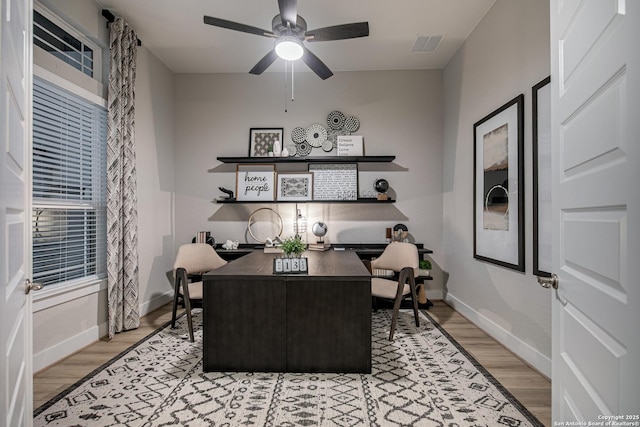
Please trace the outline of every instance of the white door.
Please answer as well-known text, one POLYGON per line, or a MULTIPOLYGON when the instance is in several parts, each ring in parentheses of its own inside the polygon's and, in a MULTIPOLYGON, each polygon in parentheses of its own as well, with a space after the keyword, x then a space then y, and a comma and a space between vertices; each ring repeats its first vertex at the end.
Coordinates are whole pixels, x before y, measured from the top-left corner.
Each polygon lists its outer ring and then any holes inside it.
POLYGON ((559 277, 552 301, 552 399, 553 421, 604 421, 603 416, 623 415, 622 421, 637 422, 640 411, 640 0, 551 0, 551 29, 552 139, 553 271, 559 277))
POLYGON ((0 359, 1 378, 0 401, 0 426, 32 426, 32 363, 31 298, 26 293, 26 281, 30 273, 30 220, 31 144, 30 140, 31 114, 31 90, 32 2, 28 0, 0 0, 0 166, 1 187, 0 196, 0 359))

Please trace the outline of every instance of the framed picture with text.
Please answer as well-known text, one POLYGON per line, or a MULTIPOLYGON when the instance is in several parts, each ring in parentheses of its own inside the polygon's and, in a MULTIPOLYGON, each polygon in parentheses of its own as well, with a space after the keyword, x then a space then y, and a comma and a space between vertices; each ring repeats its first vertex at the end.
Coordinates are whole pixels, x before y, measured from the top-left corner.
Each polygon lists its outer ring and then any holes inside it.
POLYGON ((236 197, 238 201, 274 201, 275 187, 274 183, 275 175, 275 164, 238 164, 236 170, 236 197))
POLYGON ((249 157, 268 157, 269 148, 276 141, 280 141, 282 147, 283 139, 283 128, 250 128, 249 157))
POLYGON ((474 124, 474 223, 473 255, 476 259, 519 271, 525 271, 524 242, 524 113, 523 111, 524 95, 521 94, 474 124))

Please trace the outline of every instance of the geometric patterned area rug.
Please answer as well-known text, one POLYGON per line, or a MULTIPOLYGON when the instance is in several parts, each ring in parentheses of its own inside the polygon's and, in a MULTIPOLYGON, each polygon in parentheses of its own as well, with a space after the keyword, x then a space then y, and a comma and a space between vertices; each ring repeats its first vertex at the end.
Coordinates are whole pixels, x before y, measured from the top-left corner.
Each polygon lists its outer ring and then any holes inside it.
POLYGON ((179 318, 177 330, 167 324, 69 388, 34 412, 34 426, 164 426, 173 425, 196 426, 267 426, 272 427, 321 426, 542 426, 540 422, 528 411, 426 313, 421 311, 421 326, 416 329, 411 311, 401 311, 394 342, 387 341, 392 311, 382 310, 372 313, 372 374, 224 373, 202 371, 201 311, 194 309, 195 343, 188 342, 185 316, 179 318))

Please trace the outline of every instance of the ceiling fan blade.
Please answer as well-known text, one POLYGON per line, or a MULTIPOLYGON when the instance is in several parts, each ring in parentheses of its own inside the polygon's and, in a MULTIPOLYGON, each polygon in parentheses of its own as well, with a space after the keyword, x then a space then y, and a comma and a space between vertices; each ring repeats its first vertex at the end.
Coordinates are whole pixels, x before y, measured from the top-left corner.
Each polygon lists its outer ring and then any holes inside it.
POLYGON ((302 59, 309 68, 313 71, 323 80, 327 79, 333 75, 332 71, 316 56, 310 51, 305 47, 303 47, 304 53, 302 59))
POLYGON ((296 27, 297 15, 297 0, 278 0, 279 9, 282 23, 286 29, 288 23, 290 23, 292 29, 296 27))
POLYGON ((249 72, 249 73, 257 75, 261 74, 277 59, 277 55, 274 48, 265 55, 249 72))
POLYGON ((208 16, 204 15, 204 23, 210 25, 214 26, 256 35, 268 37, 275 37, 275 34, 273 32, 265 30, 255 27, 218 18, 208 16))
POLYGON ((308 31, 306 31, 305 36, 306 40, 311 42, 320 41, 329 41, 365 37, 369 35, 369 27, 368 22, 360 22, 356 23, 352 23, 320 28, 308 31))

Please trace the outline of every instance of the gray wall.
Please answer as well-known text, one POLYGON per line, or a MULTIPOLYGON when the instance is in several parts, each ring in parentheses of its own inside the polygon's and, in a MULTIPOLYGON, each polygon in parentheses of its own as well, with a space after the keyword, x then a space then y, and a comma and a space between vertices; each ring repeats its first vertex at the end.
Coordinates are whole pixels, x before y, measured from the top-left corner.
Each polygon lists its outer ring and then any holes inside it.
MULTIPOLYGON (((384 242, 385 228, 400 223, 406 224, 413 238, 435 251, 433 258, 437 261, 442 255, 442 74, 440 70, 405 71, 342 72, 323 82, 309 71, 295 74, 295 102, 288 102, 288 113, 284 111, 285 92, 283 73, 266 73, 260 76, 246 74, 176 75, 176 244, 189 242, 197 231, 211 231, 217 242, 223 243, 226 239, 255 243, 246 233, 247 219, 252 211, 263 205, 249 204, 226 205, 216 204, 214 200, 223 195, 217 187, 235 188, 235 165, 220 165, 217 156, 247 156, 250 127, 283 127, 287 142, 294 127, 326 122, 327 115, 334 109, 358 117, 362 124, 357 133, 364 136, 365 153, 369 155, 396 155, 396 161, 390 165, 381 165, 384 170, 360 172, 360 190, 372 190, 374 178, 383 177, 389 181, 398 203, 377 205, 316 203, 299 205, 310 224, 321 219, 328 223, 329 231, 326 240, 330 242, 384 242)), ((292 235, 293 204, 266 204, 278 211, 285 222, 284 236, 292 235)), ((429 297, 441 298, 441 281, 438 276, 429 286, 429 297)), ((308 241, 315 237, 309 233, 308 241)))
POLYGON ((547 376, 551 374, 551 293, 538 285, 532 273, 532 244, 531 87, 550 74, 549 54, 549 5, 547 1, 522 1, 498 0, 444 70, 444 120, 443 235, 445 258, 444 267, 448 276, 445 286, 446 300, 459 311, 488 332, 547 376), (526 272, 520 273, 473 259, 473 124, 520 93, 525 93, 525 238, 526 272))
MULTIPOLYGON (((174 99, 174 75, 154 56, 144 46, 138 49, 138 66, 136 84, 136 162, 138 182, 139 251, 140 310, 143 315, 167 302, 173 294, 173 287, 166 274, 171 270, 175 256, 173 233, 174 216, 173 211, 175 118, 174 99)), ((33 342, 34 370, 39 370, 61 359, 106 335, 107 310, 105 283, 80 290, 60 292, 45 288, 48 295, 34 294, 33 342)), ((55 6, 55 11, 106 45, 105 21, 100 14, 100 8, 97 4, 83 0, 66 0, 46 4, 55 6)), ((84 79, 76 79, 77 73, 61 64, 52 68, 48 53, 33 58, 36 64, 97 94, 105 93, 99 85, 88 85, 84 79)))

